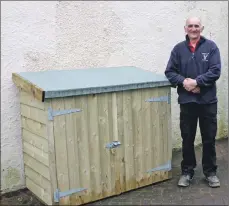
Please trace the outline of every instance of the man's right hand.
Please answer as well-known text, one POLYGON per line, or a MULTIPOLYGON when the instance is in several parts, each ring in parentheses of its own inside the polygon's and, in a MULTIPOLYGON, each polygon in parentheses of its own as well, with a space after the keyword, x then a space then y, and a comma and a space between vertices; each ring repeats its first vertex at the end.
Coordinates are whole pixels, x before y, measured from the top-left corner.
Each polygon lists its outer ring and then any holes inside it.
POLYGON ((189 79, 187 78, 186 78, 183 83, 185 89, 188 91, 195 93, 200 93, 200 89, 197 85, 194 89, 191 90, 188 90, 186 87, 186 86, 188 83, 189 79))
POLYGON ((191 91, 191 92, 196 93, 200 93, 200 88, 197 86, 196 88, 191 91))

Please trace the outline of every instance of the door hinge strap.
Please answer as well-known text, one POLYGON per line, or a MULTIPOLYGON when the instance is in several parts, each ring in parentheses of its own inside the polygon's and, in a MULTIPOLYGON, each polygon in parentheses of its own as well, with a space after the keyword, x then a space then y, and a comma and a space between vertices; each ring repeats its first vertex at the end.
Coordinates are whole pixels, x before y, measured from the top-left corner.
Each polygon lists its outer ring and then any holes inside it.
POLYGON ((81 112, 83 110, 79 109, 75 109, 61 110, 51 110, 53 109, 49 107, 48 110, 48 120, 53 120, 53 117, 56 116, 68 114, 77 112, 81 112))
POLYGON ((165 164, 149 170, 148 169, 147 173, 158 171, 170 171, 171 169, 171 161, 169 161, 165 164))
POLYGON ((144 100, 147 102, 166 102, 170 103, 170 99, 169 96, 160 96, 162 97, 157 97, 151 98, 144 100))
POLYGON ((60 192, 57 188, 56 191, 54 193, 54 200, 55 202, 59 202, 60 198, 72 195, 72 194, 81 192, 86 190, 86 188, 79 188, 75 189, 72 189, 64 192, 60 192))

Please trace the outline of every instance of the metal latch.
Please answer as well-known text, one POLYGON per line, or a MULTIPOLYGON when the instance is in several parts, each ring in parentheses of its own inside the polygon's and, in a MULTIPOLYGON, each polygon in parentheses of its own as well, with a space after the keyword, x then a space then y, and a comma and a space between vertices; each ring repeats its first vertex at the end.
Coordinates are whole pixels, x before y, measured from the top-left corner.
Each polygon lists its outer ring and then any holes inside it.
POLYGON ((170 102, 169 97, 170 96, 162 96, 160 97, 150 98, 144 101, 149 102, 168 102, 169 103, 170 102))
POLYGON ((49 107, 48 110, 48 120, 53 120, 53 117, 56 116, 68 114, 77 112, 81 112, 83 110, 79 109, 75 109, 63 110, 56 110, 56 111, 49 107))
POLYGON ((54 193, 54 200, 56 203, 59 202, 60 198, 72 195, 72 194, 81 192, 86 190, 86 188, 79 188, 77 189, 72 189, 68 191, 62 192, 60 192, 57 188, 56 191, 54 193))
POLYGON ((107 144, 106 147, 107 148, 115 148, 121 145, 122 144, 118 141, 114 141, 112 142, 107 144))

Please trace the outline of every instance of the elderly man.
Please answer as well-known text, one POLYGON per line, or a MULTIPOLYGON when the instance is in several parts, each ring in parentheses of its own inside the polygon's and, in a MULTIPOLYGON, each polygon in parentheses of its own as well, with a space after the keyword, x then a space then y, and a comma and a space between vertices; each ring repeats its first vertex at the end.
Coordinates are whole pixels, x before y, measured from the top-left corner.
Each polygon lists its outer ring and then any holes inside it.
POLYGON ((216 82, 219 78, 221 73, 221 62, 219 49, 214 42, 202 36, 203 27, 199 18, 195 17, 191 18, 187 19, 185 27, 186 39, 176 45, 173 49, 165 71, 165 75, 173 86, 173 87, 177 87, 178 99, 178 104, 180 104, 180 126, 182 141, 182 150, 183 158, 181 164, 181 171, 182 173, 178 183, 179 186, 188 186, 194 175, 194 169, 196 166, 196 160, 194 148, 194 144, 196 133, 198 118, 201 133, 203 150, 202 157, 202 164, 203 172, 210 187, 220 187, 220 181, 216 175, 217 169, 216 161, 215 140, 217 129, 217 105, 216 82))

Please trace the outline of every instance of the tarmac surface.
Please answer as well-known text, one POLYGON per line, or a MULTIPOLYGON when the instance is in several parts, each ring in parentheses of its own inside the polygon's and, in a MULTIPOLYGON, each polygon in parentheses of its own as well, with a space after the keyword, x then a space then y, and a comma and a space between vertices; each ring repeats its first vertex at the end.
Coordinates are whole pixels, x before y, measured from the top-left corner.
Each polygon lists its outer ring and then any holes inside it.
MULTIPOLYGON (((196 147, 196 155, 198 163, 195 173, 194 179, 191 185, 187 188, 180 188, 176 185, 180 175, 180 163, 182 155, 180 151, 173 153, 172 168, 173 178, 169 180, 132 191, 122 194, 118 196, 108 198, 103 200, 88 204, 86 205, 229 205, 228 192, 228 138, 216 141, 217 162, 218 166, 218 172, 217 174, 220 179, 221 183, 221 188, 210 188, 205 181, 203 176, 201 163, 202 151, 201 146, 196 147)), ((1 197, 1 205, 43 205, 31 192, 26 189, 25 189, 5 194, 1 197)))

